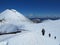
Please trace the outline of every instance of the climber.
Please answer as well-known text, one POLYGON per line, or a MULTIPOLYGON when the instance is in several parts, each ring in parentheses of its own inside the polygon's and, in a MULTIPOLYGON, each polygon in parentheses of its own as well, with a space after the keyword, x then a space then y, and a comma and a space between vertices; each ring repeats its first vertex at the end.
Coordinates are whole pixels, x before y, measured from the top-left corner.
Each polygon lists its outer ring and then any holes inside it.
POLYGON ((45 29, 42 29, 42 34, 44 37, 45 33, 45 29))
POLYGON ((53 38, 56 39, 56 36, 53 38))
POLYGON ((51 34, 49 32, 49 37, 51 37, 51 34))

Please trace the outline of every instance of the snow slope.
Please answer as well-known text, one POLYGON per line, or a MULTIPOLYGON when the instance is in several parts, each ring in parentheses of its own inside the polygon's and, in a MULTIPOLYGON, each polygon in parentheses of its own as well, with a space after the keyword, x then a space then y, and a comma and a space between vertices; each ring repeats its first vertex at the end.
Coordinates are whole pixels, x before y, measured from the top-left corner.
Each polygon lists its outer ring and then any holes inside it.
POLYGON ((0 27, 0 32, 3 33, 14 32, 15 31, 16 32, 18 28, 16 25, 10 24, 5 24, 1 26, 0 27))
POLYGON ((0 45, 7 45, 7 44, 6 40, 5 42, 0 42, 0 45))
POLYGON ((42 29, 44 28, 47 35, 45 36, 48 36, 49 32, 52 36, 50 37, 54 39, 54 35, 55 36, 57 37, 56 41, 57 39, 60 44, 60 34, 59 36, 60 32, 60 19, 58 20, 52 21, 51 19, 50 21, 48 20, 47 22, 43 22, 38 24, 35 24, 31 25, 33 24, 27 25, 25 25, 25 29, 30 30, 28 31, 39 32, 41 33, 42 29))
POLYGON ((9 44, 7 45, 58 45, 59 43, 55 40, 51 38, 49 38, 45 36, 43 36, 35 32, 30 32, 20 35, 16 36, 5 41, 4 42, 9 44))

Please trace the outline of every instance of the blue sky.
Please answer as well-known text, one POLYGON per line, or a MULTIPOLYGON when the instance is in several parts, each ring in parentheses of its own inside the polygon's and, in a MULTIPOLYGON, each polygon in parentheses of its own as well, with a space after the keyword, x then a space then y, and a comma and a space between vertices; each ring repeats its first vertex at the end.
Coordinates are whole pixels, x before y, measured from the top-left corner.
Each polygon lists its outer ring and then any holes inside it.
POLYGON ((47 16, 52 17, 56 16, 59 17, 60 15, 60 0, 0 0, 0 12, 4 11, 6 9, 15 9, 23 14, 28 17, 29 17, 33 16, 31 17, 46 17, 47 16), (30 15, 31 15, 31 16, 30 16, 30 15))

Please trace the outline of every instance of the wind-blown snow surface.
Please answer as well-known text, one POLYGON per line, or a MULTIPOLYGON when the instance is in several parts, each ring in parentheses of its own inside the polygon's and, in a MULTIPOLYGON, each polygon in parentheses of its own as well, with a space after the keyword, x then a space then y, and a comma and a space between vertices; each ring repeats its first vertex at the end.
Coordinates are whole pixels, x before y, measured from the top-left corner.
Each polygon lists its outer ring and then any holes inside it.
MULTIPOLYGON (((8 34, 8 35, 2 35, 2 36, 0 36, 0 45, 59 45, 60 44, 60 35, 59 34, 60 34, 60 19, 59 20, 46 20, 41 23, 39 23, 37 24, 37 23, 33 23, 28 19, 23 16, 21 16, 21 17, 19 16, 21 14, 16 12, 16 10, 6 10, 6 11, 4 11, 3 13, 1 13, 1 16, 0 16, 1 18, 0 19, 3 19, 3 18, 6 19, 3 22, 0 22, 0 30, 1 32, 14 32, 14 31, 17 31, 17 29, 23 29, 26 30, 26 32, 24 31, 20 33, 17 33, 17 34, 10 34, 10 35, 8 34), (41 31, 42 31, 43 28, 45 29, 45 35, 43 36, 41 31), (48 34, 50 33, 51 34, 51 37, 50 38, 48 34), (56 39, 53 38, 56 36, 56 39), (25 21, 22 20, 25 20, 25 21), (22 18, 23 17, 23 19, 22 18), (17 14, 16 13, 17 13, 17 14), (16 16, 17 15, 17 16, 16 16), (26 21, 26 22, 25 21, 26 21), (28 23, 29 22, 29 23, 28 23), (25 32, 25 33, 24 32, 25 32)), ((21 30, 22 31, 22 30, 21 30)))

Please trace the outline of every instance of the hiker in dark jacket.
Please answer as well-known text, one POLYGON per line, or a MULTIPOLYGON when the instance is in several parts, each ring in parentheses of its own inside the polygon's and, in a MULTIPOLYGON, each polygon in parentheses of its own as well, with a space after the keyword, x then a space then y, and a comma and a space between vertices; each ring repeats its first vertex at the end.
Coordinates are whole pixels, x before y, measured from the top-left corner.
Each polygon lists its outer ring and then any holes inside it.
POLYGON ((56 39, 56 36, 53 38, 56 39))
POLYGON ((44 37, 45 33, 45 30, 43 28, 42 30, 42 34, 44 37))
POLYGON ((49 32, 49 37, 51 37, 51 34, 49 32))

